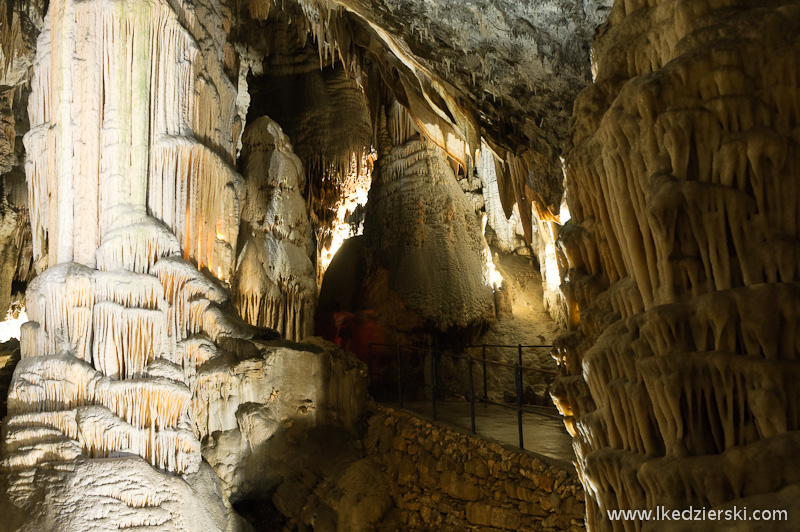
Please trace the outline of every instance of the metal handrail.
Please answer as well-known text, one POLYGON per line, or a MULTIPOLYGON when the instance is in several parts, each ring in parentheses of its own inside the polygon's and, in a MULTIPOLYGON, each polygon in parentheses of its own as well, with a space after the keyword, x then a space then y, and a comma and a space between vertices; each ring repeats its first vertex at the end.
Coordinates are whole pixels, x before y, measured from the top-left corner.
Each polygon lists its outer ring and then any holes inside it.
POLYGON ((413 346, 404 346, 400 344, 368 343, 368 354, 369 378, 372 379, 372 364, 373 346, 395 348, 397 360, 397 390, 399 407, 403 408, 403 378, 412 375, 412 373, 404 374, 402 370, 402 353, 403 349, 419 352, 423 352, 431 358, 431 378, 433 419, 437 421, 438 364, 436 355, 443 355, 468 362, 468 371, 470 406, 471 429, 472 433, 476 433, 475 399, 473 369, 473 362, 481 362, 483 367, 483 397, 479 401, 517 410, 519 448, 524 449, 522 418, 523 412, 535 413, 522 404, 523 378, 523 371, 530 371, 558 375, 557 371, 522 364, 522 354, 524 348, 552 348, 552 345, 507 345, 485 344, 464 346, 464 349, 482 348, 482 355, 480 359, 439 350, 435 350, 430 347, 424 348, 413 346), (488 399, 487 364, 514 369, 514 373, 516 392, 516 406, 488 399), (486 348, 516 348, 518 355, 518 360, 516 364, 487 360, 486 355, 486 348))
MULTIPOLYGON (((368 349, 372 346, 379 346, 395 348, 399 346, 406 350, 422 351, 426 352, 430 351, 438 354, 442 354, 450 357, 465 360, 475 358, 456 354, 445 351, 399 344, 373 343, 368 343, 368 349)), ((519 366, 523 370, 557 375, 559 371, 532 366, 527 366, 519 364, 511 364, 498 361, 486 360, 486 364, 515 368, 519 366)), ((516 349, 535 348, 552 348, 552 345, 516 345, 512 346, 506 345, 496 345, 486 344, 485 347, 500 348, 512 347, 516 349)), ((465 349, 470 348, 482 348, 482 345, 474 346, 471 345, 462 347, 465 349)))

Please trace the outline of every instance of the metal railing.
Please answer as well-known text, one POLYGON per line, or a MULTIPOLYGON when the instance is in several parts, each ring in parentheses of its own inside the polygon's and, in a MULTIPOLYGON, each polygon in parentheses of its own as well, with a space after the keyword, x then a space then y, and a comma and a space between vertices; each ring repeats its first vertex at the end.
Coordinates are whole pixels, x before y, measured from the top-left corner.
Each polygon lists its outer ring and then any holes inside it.
MULTIPOLYGON (((426 355, 430 360, 431 381, 430 385, 433 419, 437 421, 437 394, 440 388, 439 377, 439 364, 442 356, 467 361, 471 429, 472 433, 476 433, 475 396, 474 376, 473 365, 478 364, 482 365, 483 397, 478 399, 479 402, 497 405, 502 407, 516 410, 519 442, 519 447, 524 450, 523 423, 523 412, 543 414, 542 410, 536 411, 529 405, 523 405, 524 372, 555 375, 559 373, 555 370, 523 365, 523 350, 534 348, 552 348, 552 345, 498 345, 492 344, 470 345, 461 348, 467 351, 481 349, 481 358, 476 358, 469 354, 462 355, 440 350, 397 344, 369 343, 368 348, 368 366, 371 385, 373 375, 395 378, 399 408, 403 408, 404 400, 404 379, 410 376, 417 376, 418 372, 403 373, 403 351, 426 355), (513 369, 516 392, 516 404, 503 403, 489 399, 488 392, 487 366, 493 366, 513 369), (397 368, 396 375, 378 374, 373 373, 374 347, 390 348, 395 351, 397 368), (487 359, 487 348, 496 349, 517 349, 517 363, 511 363, 487 359)), ((547 413, 545 415, 561 419, 557 414, 547 413)), ((411 366, 410 361, 406 367, 411 366)), ((423 384, 423 388, 429 387, 423 384)))

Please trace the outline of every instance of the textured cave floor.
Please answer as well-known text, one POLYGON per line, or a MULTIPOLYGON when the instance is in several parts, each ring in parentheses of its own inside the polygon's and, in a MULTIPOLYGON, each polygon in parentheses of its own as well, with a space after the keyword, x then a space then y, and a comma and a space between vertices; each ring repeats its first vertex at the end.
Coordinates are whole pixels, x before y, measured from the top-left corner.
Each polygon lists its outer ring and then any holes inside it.
MULTIPOLYGON (((570 437, 561 420, 551 416, 528 413, 523 413, 523 432, 524 448, 529 451, 559 461, 562 466, 573 469, 572 462, 575 458, 570 437)), ((517 411, 496 405, 477 403, 475 407, 476 421, 476 433, 482 437, 515 447, 519 444, 518 434, 517 411)), ((452 426, 463 432, 470 431, 470 404, 463 402, 438 402, 437 407, 437 422, 448 426, 452 426)), ((403 403, 404 409, 432 421, 432 404, 428 402, 403 403)))

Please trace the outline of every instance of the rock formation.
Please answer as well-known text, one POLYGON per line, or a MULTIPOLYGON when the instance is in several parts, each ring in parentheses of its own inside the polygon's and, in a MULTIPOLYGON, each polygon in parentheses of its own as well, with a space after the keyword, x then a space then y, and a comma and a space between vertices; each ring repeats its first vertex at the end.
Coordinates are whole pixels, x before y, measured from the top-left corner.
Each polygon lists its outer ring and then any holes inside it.
MULTIPOLYGON (((106 530, 135 527, 163 530, 236 530, 242 526, 208 465, 202 462, 200 441, 212 431, 233 429, 242 404, 276 403, 270 410, 278 422, 297 418, 309 426, 333 420, 352 426, 360 407, 349 395, 364 374, 356 364, 334 363, 325 348, 275 342, 276 332, 249 326, 236 317, 225 288, 234 271, 243 183, 233 168, 237 138, 236 89, 226 74, 225 33, 216 23, 224 17, 217 3, 52 1, 38 43, 29 110, 32 126, 25 138, 34 259, 40 272, 26 293, 31 321, 23 325, 20 361, 9 388, 8 416, 2 426, 3 511, 14 524, 39 531, 56 522, 61 530, 106 530), (335 384, 349 374, 346 390, 335 384)), ((287 328, 287 333, 301 335, 301 325, 287 328)))
POLYGON ((391 272, 391 289, 398 293, 407 307, 441 330, 457 327, 463 328, 487 321, 494 316, 494 305, 489 281, 484 276, 482 254, 485 243, 480 232, 480 223, 440 150, 419 137, 405 110, 396 103, 388 107, 382 120, 380 154, 373 175, 373 181, 365 219, 365 236, 371 268, 384 268, 391 272))
MULTIPOLYGON (((344 245, 327 311, 379 317, 380 334, 442 332, 482 327, 494 317, 493 281, 483 224, 491 228, 490 241, 504 251, 536 256, 550 313, 569 328, 555 350, 563 373, 552 393, 573 436, 578 471, 586 488, 588 525, 595 530, 662 529, 662 524, 610 520, 605 510, 773 505, 796 512, 800 477, 794 458, 800 445, 797 387, 798 213, 798 5, 787 0, 632 0, 575 2, 290 0, 279 6, 267 0, 8 0, 0 20, 0 315, 26 284, 28 314, 2 428, 0 506, 9 529, 86 529, 235 530, 243 525, 230 506, 266 492, 295 525, 369 529, 380 511, 356 524, 330 512, 342 502, 367 497, 385 510, 388 488, 369 495, 365 478, 377 470, 355 453, 349 465, 296 478, 279 456, 321 424, 354 428, 363 411, 365 367, 329 344, 309 340, 323 265, 350 227, 364 223, 364 237, 344 245)), ((473 509, 471 522, 494 522, 473 509)))
POLYGON ((12 2, 0 16, 0 41, 7 41, 0 48, 0 317, 4 316, 17 293, 33 276, 31 231, 28 213, 27 187, 25 182, 24 167, 25 155, 22 138, 28 128, 27 105, 28 94, 24 87, 29 78, 30 68, 34 60, 36 37, 41 26, 42 6, 37 4, 24 6, 12 2), (14 282, 20 283, 18 287, 12 288, 14 282))
POLYGON ((315 270, 310 258, 314 252, 311 227, 302 194, 306 180, 302 165, 279 126, 267 117, 262 117, 247 125, 243 139, 242 163, 244 168, 245 186, 242 216, 242 236, 244 243, 238 258, 235 279, 236 305, 242 318, 250 324, 275 329, 284 337, 294 340, 300 340, 312 334, 316 296, 315 270))
POLYGON ((568 271, 566 289, 574 331, 562 337, 558 351, 564 374, 555 396, 573 435, 579 468, 589 495, 588 517, 595 530, 665 529, 664 523, 610 522, 605 510, 635 508, 780 508, 796 514, 798 431, 797 357, 798 241, 797 72, 800 43, 797 37, 800 9, 794 2, 617 2, 607 24, 601 28, 595 49, 596 82, 578 97, 567 165, 568 199, 572 220, 562 229, 560 244, 568 271))

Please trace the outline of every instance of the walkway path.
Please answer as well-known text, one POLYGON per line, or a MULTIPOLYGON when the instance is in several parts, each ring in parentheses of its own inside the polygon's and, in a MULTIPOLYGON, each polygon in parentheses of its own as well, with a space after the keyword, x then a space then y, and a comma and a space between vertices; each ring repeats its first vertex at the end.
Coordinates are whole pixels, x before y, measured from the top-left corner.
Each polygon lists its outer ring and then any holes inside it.
MULTIPOLYGON (((553 412, 549 415, 523 413, 523 437, 525 449, 554 459, 571 463, 574 459, 571 438, 564 427, 563 421, 557 418, 557 410, 543 408, 544 412, 553 412)), ((476 434, 513 446, 519 446, 517 411, 496 405, 482 403, 475 403, 476 434)), ((469 431, 471 426, 470 419, 470 404, 465 402, 437 402, 437 421, 469 431)), ((432 404, 428 402, 405 402, 403 408, 421 416, 432 420, 432 404)), ((388 406, 397 407, 396 403, 387 403, 388 406)))

